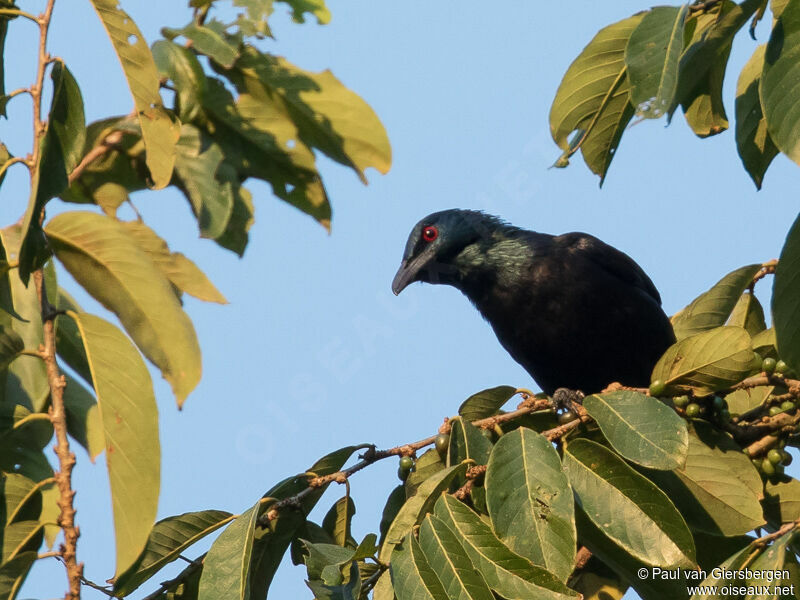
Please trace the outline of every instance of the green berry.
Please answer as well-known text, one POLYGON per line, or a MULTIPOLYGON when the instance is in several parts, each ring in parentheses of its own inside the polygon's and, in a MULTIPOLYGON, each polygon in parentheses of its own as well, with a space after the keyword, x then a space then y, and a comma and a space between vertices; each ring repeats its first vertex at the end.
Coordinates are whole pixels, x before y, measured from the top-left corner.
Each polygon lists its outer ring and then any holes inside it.
POLYGON ((414 465, 413 459, 409 456, 401 456, 399 463, 399 468, 408 471, 410 471, 414 465))
POLYGON ((685 410, 686 416, 690 418, 695 418, 700 416, 702 410, 699 404, 695 403, 690 403, 685 410))
POLYGON ((755 468, 760 471, 761 467, 761 459, 756 458, 752 458, 751 461, 755 468))
POLYGON ((790 400, 785 400, 787 401, 782 402, 780 406, 781 410, 784 411, 790 411, 795 409, 796 407, 795 403, 790 400))
POLYGON ((444 455, 447 451, 449 447, 449 443, 450 437, 448 434, 439 434, 435 440, 435 447, 437 451, 440 455, 444 455))
POLYGON ((722 422, 726 422, 730 421, 731 417, 731 415, 728 409, 723 409, 719 411, 719 417, 722 422))
POLYGON ((762 360, 762 369, 765 373, 770 374, 774 372, 776 368, 777 364, 776 359, 769 357, 762 360))
POLYGON ((774 466, 782 462, 783 458, 781 451, 773 448, 767 453, 766 457, 774 466))
POLYGON ((664 383, 660 380, 655 380, 650 384, 649 389, 649 394, 654 397, 659 396, 664 393, 666 387, 664 383))
POLYGON ((761 461, 761 470, 765 475, 770 476, 775 475, 776 471, 777 471, 775 465, 766 458, 761 461))
POLYGON ((782 374, 788 371, 788 365, 782 360, 777 360, 775 368, 775 372, 782 374))
POLYGON ((681 408, 685 408, 689 403, 689 398, 686 394, 673 398, 673 403, 676 407, 681 408))
POLYGON ((720 396, 714 396, 713 399, 713 407, 717 410, 719 410, 725 407, 726 403, 724 399, 720 396))
POLYGON ((399 467, 398 468, 397 475, 400 480, 404 482, 405 482, 409 475, 410 474, 410 470, 405 470, 399 467))
POLYGON ((573 421, 578 418, 577 414, 573 410, 568 410, 558 415, 558 423, 562 425, 573 421))
POLYGON ((784 465, 780 464, 776 465, 774 465, 775 470, 775 474, 778 476, 782 476, 784 473, 785 469, 784 465))
POLYGON ((780 406, 771 406, 768 412, 769 416, 774 416, 783 412, 780 406))
POLYGON ((782 459, 781 462, 784 466, 789 466, 792 462, 793 458, 791 454, 785 450, 781 450, 782 459))

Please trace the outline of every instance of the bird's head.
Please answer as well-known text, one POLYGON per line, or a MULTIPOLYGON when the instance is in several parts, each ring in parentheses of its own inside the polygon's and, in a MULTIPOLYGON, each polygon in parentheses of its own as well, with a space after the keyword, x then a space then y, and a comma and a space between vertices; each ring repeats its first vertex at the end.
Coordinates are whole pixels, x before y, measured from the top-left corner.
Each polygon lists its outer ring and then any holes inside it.
POLYGON ((430 283, 453 284, 457 282, 458 270, 453 260, 466 248, 482 240, 488 240, 496 229, 504 223, 497 218, 479 211, 456 209, 450 209, 429 215, 417 223, 409 235, 401 265, 392 283, 392 290, 397 295, 411 283, 417 281, 430 283))

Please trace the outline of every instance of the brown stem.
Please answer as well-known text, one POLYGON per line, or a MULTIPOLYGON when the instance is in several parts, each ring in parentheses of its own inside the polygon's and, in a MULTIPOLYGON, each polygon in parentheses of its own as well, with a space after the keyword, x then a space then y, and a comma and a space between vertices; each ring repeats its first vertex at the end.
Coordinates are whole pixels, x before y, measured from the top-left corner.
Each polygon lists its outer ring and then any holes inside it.
POLYGON ((122 140, 122 132, 118 131, 113 131, 104 138, 101 143, 90 150, 68 176, 68 181, 71 185, 75 180, 79 178, 86 168, 94 161, 105 154, 115 146, 122 140))

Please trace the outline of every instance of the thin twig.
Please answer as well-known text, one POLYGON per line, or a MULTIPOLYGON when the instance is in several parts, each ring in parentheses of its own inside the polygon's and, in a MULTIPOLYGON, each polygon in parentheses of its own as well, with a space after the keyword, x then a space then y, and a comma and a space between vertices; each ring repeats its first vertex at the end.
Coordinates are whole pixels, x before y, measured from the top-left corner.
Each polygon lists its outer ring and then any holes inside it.
POLYGON ((25 165, 29 167, 28 163, 28 159, 24 157, 13 157, 0 166, 0 177, 2 177, 9 168, 14 164, 21 164, 25 165))
POLYGON ((68 182, 71 184, 78 179, 87 167, 94 161, 105 154, 116 146, 122 139, 122 132, 118 131, 113 131, 104 138, 101 143, 90 150, 68 176, 68 182))
POLYGON ((35 23, 40 24, 40 19, 34 15, 21 10, 8 8, 2 8, 0 11, 0 16, 19 17, 25 18, 35 23))
POLYGON ((800 523, 796 520, 784 524, 776 531, 759 538, 753 541, 752 545, 760 548, 764 547, 772 541, 797 528, 800 523))

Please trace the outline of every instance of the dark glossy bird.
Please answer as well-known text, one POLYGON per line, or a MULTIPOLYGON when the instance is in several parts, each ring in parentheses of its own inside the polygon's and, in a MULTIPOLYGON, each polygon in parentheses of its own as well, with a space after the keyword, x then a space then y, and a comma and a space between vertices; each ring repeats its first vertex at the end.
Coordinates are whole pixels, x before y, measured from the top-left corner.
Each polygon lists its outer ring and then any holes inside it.
POLYGON ((639 387, 648 386, 653 365, 675 339, 669 320, 662 309, 660 295, 649 277, 629 256, 589 234, 576 232, 555 236, 522 229, 479 211, 454 209, 431 214, 420 221, 411 231, 402 262, 391 287, 396 295, 414 281, 453 286, 466 295, 492 327, 504 349, 525 368, 545 393, 552 394, 559 387, 590 393, 599 392, 612 382, 639 387))

